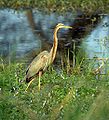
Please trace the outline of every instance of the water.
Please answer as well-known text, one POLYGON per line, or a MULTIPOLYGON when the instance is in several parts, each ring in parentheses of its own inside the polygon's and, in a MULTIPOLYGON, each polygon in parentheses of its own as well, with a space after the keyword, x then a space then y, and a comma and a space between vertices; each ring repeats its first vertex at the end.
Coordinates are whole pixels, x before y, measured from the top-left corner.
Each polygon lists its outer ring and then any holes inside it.
POLYGON ((13 58, 23 57, 26 53, 32 49, 39 47, 38 45, 37 47, 38 41, 38 37, 37 40, 34 39, 36 39, 33 34, 28 24, 27 18, 26 18, 25 14, 20 12, 21 13, 15 12, 12 10, 0 10, 0 55, 3 56, 7 56, 11 55, 12 59, 13 58))
MULTIPOLYGON (((73 17, 74 16, 70 13, 66 13, 65 16, 62 16, 55 13, 47 14, 37 11, 33 11, 34 17, 35 22, 37 26, 37 31, 35 32, 40 32, 44 35, 41 37, 41 36, 37 34, 36 36, 34 35, 30 26, 28 22, 27 15, 26 17, 25 11, 19 11, 17 12, 13 10, 9 9, 3 9, 5 10, 0 10, 0 56, 4 57, 10 59, 8 60, 23 59, 29 53, 31 54, 32 51, 36 51, 40 49, 41 49, 41 43, 42 39, 44 39, 52 43, 53 37, 53 29, 56 24, 57 23, 61 22, 68 25, 71 21, 73 17), (68 17, 69 16, 71 17, 68 17)), ((67 30, 61 30, 59 34, 59 36, 69 31, 67 30)), ((26 57, 27 61, 29 58, 26 57)))
POLYGON ((98 25, 90 34, 86 36, 81 45, 81 46, 85 51, 85 52, 89 58, 97 57, 100 58, 109 58, 109 16, 105 16, 107 17, 104 17, 100 23, 98 25))
MULTIPOLYGON (((24 57, 30 53, 30 55, 32 51, 39 51, 37 50, 41 49, 41 43, 42 39, 43 39, 52 43, 53 37, 53 29, 56 24, 61 22, 67 25, 68 25, 72 24, 76 17, 77 16, 71 13, 67 13, 64 15, 60 15, 56 13, 47 14, 37 11, 33 11, 35 22, 35 23, 37 27, 37 32, 39 32, 43 34, 43 36, 39 37, 41 36, 37 34, 36 36, 34 35, 30 26, 28 22, 27 15, 26 17, 25 11, 19 11, 17 12, 13 10, 3 9, 5 10, 0 10, 0 56, 7 58, 10 61, 17 59, 23 59, 25 58, 28 62, 29 57, 24 57)), ((84 50, 87 55, 87 57, 92 58, 96 56, 96 57, 105 58, 109 57, 108 52, 109 54, 109 17, 107 14, 105 17, 101 17, 101 21, 97 26, 96 28, 95 28, 83 38, 82 37, 83 40, 80 46, 80 48, 84 49, 84 50)), ((62 28, 59 33, 59 37, 60 37, 68 32, 68 30, 63 30, 62 28)))

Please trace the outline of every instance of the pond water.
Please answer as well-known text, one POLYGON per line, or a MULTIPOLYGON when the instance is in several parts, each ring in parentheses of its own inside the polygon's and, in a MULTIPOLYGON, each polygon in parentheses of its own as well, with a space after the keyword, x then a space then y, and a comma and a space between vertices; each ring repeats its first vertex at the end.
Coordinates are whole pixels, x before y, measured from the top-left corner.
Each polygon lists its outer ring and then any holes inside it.
MULTIPOLYGON (((29 58, 24 59, 24 55, 25 56, 32 51, 36 51, 40 49, 41 49, 41 38, 37 33, 37 36, 34 35, 30 26, 28 22, 27 15, 26 17, 25 11, 19 11, 17 12, 13 10, 3 9, 5 10, 0 10, 0 56, 3 57, 7 58, 10 61, 18 59, 26 61, 25 60, 29 61, 28 60, 29 58)), ((83 39, 82 37, 83 40, 80 45, 80 48, 84 49, 85 52, 89 58, 93 58, 94 56, 101 57, 108 57, 109 49, 109 17, 107 14, 105 17, 101 17, 101 22, 89 33, 83 39)), ((45 40, 47 40, 52 43, 53 37, 53 29, 56 24, 61 22, 67 25, 70 25, 74 20, 76 16, 75 14, 69 13, 64 14, 66 15, 61 15, 54 13, 50 14, 46 14, 38 11, 37 10, 33 12, 34 14, 34 16, 35 22, 38 28, 38 30, 42 32, 45 38, 45 40)), ((59 33, 59 37, 64 34, 68 32, 68 30, 61 30, 59 33)))
POLYGON ((107 17, 104 17, 100 23, 98 25, 90 34, 86 36, 81 45, 81 46, 85 51, 85 52, 89 58, 97 57, 102 58, 109 58, 109 16, 105 16, 107 17))
MULTIPOLYGON (((28 21, 25 11, 17 11, 19 12, 9 9, 3 9, 5 10, 0 10, 0 56, 3 57, 8 58, 10 62, 10 60, 22 59, 29 53, 34 50, 35 51, 39 50, 41 48, 41 44, 42 38, 38 34, 35 36, 33 33, 28 21)), ((35 13, 33 10, 34 18, 35 22, 38 28, 37 27, 37 32, 41 31, 43 34, 45 38, 43 38, 44 39, 52 43, 53 37, 53 29, 56 24, 57 23, 61 22, 62 23, 69 25, 73 18, 74 18, 72 14, 70 13, 66 13, 65 16, 62 16, 55 13, 49 14, 45 14, 36 10, 35 13)), ((69 31, 67 30, 61 30, 59 34, 59 36, 69 31)), ((27 62, 29 58, 26 58, 27 62)))

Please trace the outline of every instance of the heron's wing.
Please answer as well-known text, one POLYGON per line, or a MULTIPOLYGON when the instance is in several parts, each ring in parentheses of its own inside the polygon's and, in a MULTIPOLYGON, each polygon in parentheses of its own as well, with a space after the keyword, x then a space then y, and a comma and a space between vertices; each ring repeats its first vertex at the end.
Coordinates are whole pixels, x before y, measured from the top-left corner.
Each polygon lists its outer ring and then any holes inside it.
POLYGON ((46 51, 41 52, 38 56, 35 57, 29 66, 26 72, 26 77, 29 78, 33 76, 39 72, 41 70, 45 70, 49 63, 48 61, 49 59, 49 53, 46 51))

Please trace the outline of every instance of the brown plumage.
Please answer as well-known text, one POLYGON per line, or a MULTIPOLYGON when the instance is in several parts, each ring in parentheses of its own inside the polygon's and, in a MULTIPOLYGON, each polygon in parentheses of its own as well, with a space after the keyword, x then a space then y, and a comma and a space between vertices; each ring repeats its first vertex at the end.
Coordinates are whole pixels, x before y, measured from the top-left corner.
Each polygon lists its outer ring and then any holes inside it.
POLYGON ((34 77, 39 74, 39 83, 38 87, 39 85, 39 91, 40 89, 40 77, 42 74, 50 64, 54 61, 56 54, 58 42, 57 35, 58 30, 61 28, 73 28, 69 26, 65 26, 64 24, 60 23, 56 26, 56 27, 54 31, 54 39, 53 46, 50 51, 51 52, 45 51, 41 52, 38 56, 36 56, 28 67, 26 73, 26 80, 27 84, 29 81, 28 87, 25 89, 27 90, 30 84, 33 80, 34 77))

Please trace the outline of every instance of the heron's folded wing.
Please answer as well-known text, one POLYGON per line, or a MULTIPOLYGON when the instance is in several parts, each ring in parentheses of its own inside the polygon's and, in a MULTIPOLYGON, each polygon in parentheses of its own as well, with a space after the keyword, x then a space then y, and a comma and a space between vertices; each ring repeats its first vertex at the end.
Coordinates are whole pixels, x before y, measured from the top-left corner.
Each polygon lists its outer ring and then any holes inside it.
POLYGON ((35 57, 29 66, 26 72, 27 75, 25 75, 29 78, 33 76, 39 72, 41 70, 45 70, 45 69, 48 65, 49 53, 46 51, 41 52, 37 57, 35 57))

